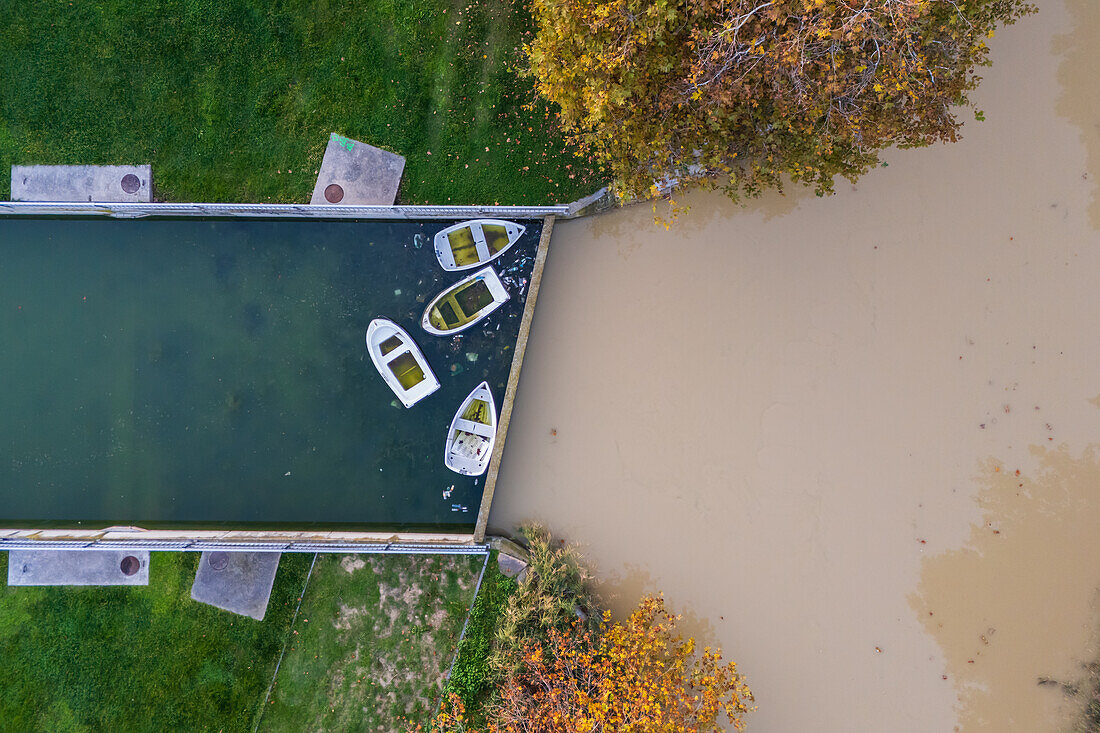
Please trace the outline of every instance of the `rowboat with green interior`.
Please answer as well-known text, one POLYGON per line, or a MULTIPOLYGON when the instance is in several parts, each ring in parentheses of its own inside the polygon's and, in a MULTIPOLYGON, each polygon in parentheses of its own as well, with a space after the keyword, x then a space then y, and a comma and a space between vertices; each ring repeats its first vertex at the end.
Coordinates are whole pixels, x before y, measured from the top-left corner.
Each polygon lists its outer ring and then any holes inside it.
POLYGON ((467 329, 486 317, 508 300, 509 294, 493 268, 489 266, 463 279, 434 298, 425 310, 422 319, 422 327, 430 333, 437 335, 451 335, 467 329))

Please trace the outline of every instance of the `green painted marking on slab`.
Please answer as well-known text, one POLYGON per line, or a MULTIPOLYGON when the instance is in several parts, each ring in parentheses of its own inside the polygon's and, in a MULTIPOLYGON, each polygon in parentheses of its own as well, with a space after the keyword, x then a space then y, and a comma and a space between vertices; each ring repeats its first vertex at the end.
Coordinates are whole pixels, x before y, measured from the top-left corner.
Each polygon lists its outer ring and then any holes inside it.
POLYGON ((354 147, 354 141, 348 138, 339 135, 335 133, 331 133, 330 139, 334 141, 339 145, 350 151, 352 151, 354 147))

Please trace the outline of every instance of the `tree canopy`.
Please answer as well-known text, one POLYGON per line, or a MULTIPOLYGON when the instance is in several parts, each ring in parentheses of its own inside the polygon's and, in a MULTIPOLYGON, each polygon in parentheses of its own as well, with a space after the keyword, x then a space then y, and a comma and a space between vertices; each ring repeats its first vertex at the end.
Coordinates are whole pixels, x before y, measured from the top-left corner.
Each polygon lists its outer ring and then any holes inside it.
MULTIPOLYGON (((504 604, 485 615, 497 623, 476 690, 452 674, 439 711, 430 724, 430 733, 717 733, 726 723, 743 730, 744 716, 752 710, 753 694, 732 662, 722 661, 721 650, 705 646, 700 652, 693 638, 685 638, 677 632, 678 617, 668 612, 660 596, 646 596, 625 621, 615 622, 592 590, 590 571, 574 548, 556 540, 542 527, 530 525, 520 529, 527 546, 528 567, 518 583, 506 578, 504 604)), ((481 633, 480 607, 486 588, 483 584, 469 622, 475 633, 481 633)), ((464 641, 459 648, 456 671, 473 647, 464 641)), ((489 564, 486 582, 493 589, 496 562, 489 564)))
POLYGON ((968 95, 981 81, 976 69, 990 64, 987 42, 998 25, 1010 24, 1035 9, 1023 0, 533 0, 538 33, 526 49, 539 92, 560 106, 562 123, 575 142, 611 172, 617 194, 627 198, 652 195, 665 183, 718 182, 732 198, 782 186, 786 178, 811 186, 819 195, 831 192, 835 175, 854 180, 879 162, 879 153, 888 146, 915 147, 958 139, 960 110, 972 107, 968 95))
POLYGON ((693 638, 685 640, 675 633, 676 618, 665 610, 661 598, 646 597, 625 623, 612 624, 609 613, 604 616, 605 633, 594 638, 591 632, 551 632, 549 652, 536 644, 528 646, 523 671, 510 679, 504 689, 498 713, 500 733, 596 733, 604 731, 695 733, 721 730, 722 717, 737 730, 743 730, 743 716, 754 698, 733 663, 722 663, 720 652, 707 648, 697 656, 693 638))
MULTIPOLYGON (((738 731, 745 729, 743 716, 751 710, 752 694, 732 662, 723 663, 720 651, 707 647, 699 654, 693 639, 680 637, 675 630, 678 617, 668 614, 660 597, 648 596, 624 623, 612 623, 609 611, 595 630, 579 623, 567 630, 550 627, 545 639, 527 638, 521 643, 519 664, 505 677, 498 700, 491 708, 486 733, 601 733, 615 731, 642 733, 717 733, 726 722, 738 731)), ((433 723, 433 730, 444 732, 470 731, 461 700, 453 694, 433 723)))

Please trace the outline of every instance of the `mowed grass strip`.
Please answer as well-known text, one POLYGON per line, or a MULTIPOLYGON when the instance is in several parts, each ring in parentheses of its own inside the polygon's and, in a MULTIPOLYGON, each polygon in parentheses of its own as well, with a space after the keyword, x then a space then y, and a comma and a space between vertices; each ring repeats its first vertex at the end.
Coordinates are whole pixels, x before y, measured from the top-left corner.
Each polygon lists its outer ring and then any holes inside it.
POLYGON ((353 555, 345 556, 319 555, 270 698, 260 720, 260 731, 402 731, 422 723, 426 730, 442 688, 443 681, 474 594, 484 555, 353 555))
POLYGON ((540 204, 571 201, 602 186, 602 174, 567 149, 546 105, 537 101, 531 80, 516 73, 523 65, 521 46, 533 26, 522 0, 379 0, 374 2, 334 3, 299 0, 102 0, 98 2, 0 3, 0 171, 0 198, 10 196, 9 164, 153 164, 157 198, 170 201, 308 202, 330 131, 406 155, 407 163, 398 201, 405 203, 483 203, 540 204))
MULTIPOLYGON (((261 623, 191 601, 190 590, 199 557, 198 553, 153 553, 150 560, 150 586, 95 588, 1 587, 0 595, 0 728, 16 731, 251 731, 289 625, 312 556, 283 555, 266 616, 261 623)), ((0 551, 0 575, 6 577, 8 554, 0 551)))

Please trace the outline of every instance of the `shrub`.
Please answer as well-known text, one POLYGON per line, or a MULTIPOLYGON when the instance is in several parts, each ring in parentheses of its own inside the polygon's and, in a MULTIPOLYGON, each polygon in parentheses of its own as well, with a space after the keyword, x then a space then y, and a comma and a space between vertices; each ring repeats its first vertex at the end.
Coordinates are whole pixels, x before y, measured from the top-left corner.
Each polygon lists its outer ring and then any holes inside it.
POLYGON ((529 566, 526 582, 518 587, 506 607, 497 631, 491 664, 498 677, 504 677, 514 672, 522 656, 520 650, 530 641, 547 642, 551 631, 570 629, 580 616, 593 628, 599 624, 598 603, 590 588, 591 576, 575 548, 554 541, 546 529, 537 525, 526 525, 519 529, 529 546, 529 566))

